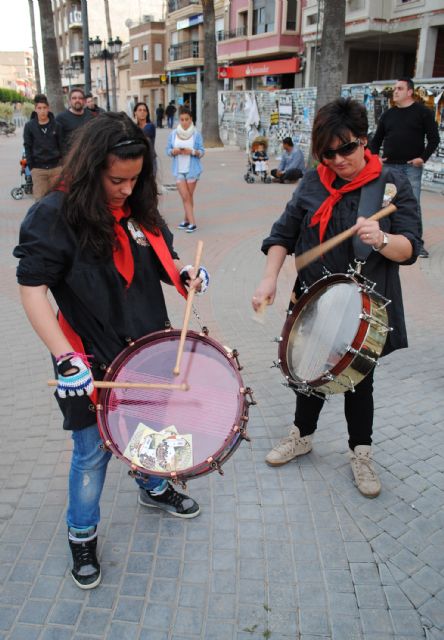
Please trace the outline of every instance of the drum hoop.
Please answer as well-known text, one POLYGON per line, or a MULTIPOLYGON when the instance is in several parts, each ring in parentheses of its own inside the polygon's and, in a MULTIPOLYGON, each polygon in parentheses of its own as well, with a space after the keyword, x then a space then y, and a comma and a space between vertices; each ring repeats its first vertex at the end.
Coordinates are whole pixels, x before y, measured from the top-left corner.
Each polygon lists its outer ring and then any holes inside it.
MULTIPOLYGON (((359 288, 361 283, 353 276, 349 274, 335 274, 333 275, 325 276, 317 281, 306 291, 302 295, 297 301, 288 316, 282 330, 282 335, 279 344, 278 355, 280 367, 286 378, 298 383, 299 381, 295 380, 288 366, 286 356, 290 334, 293 327, 301 312, 310 300, 321 290, 328 287, 331 284, 336 284, 342 282, 352 282, 359 288)), ((360 319, 358 329, 350 347, 358 350, 364 344, 368 330, 368 322, 364 319, 360 319)), ((331 370, 329 373, 333 376, 337 376, 348 368, 356 356, 351 352, 346 352, 331 370)), ((369 292, 361 288, 359 292, 361 299, 361 305, 364 312, 369 313, 371 306, 370 300, 371 296, 369 292)), ((306 381, 309 386, 315 388, 325 384, 325 379, 322 375, 312 381, 306 381)))
MULTIPOLYGON (((132 463, 119 451, 111 437, 107 417, 104 412, 105 401, 113 389, 100 389, 98 394, 97 411, 97 421, 100 436, 105 446, 112 454, 130 467, 133 471, 143 476, 152 475, 169 479, 173 477, 171 472, 150 472, 146 469, 132 463)), ((211 457, 216 466, 225 462, 233 454, 240 444, 244 428, 248 418, 248 403, 244 394, 239 393, 237 412, 234 424, 229 429, 223 443, 211 457)), ((132 352, 144 345, 155 341, 160 338, 164 338, 180 336, 181 330, 169 329, 150 333, 141 337, 122 350, 107 368, 103 380, 112 381, 112 376, 132 352)), ((189 330, 187 336, 209 344, 222 354, 231 367, 239 384, 239 389, 244 387, 241 376, 233 358, 229 357, 222 345, 208 336, 189 330)), ((204 475, 212 470, 211 463, 206 459, 183 471, 178 471, 175 475, 178 479, 183 480, 204 475)))

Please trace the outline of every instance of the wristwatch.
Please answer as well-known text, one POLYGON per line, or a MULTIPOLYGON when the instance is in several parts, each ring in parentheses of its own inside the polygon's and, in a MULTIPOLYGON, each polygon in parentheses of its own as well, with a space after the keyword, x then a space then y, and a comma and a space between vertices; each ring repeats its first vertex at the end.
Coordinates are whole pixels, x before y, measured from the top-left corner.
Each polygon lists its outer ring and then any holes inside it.
POLYGON ((389 242, 389 239, 387 234, 383 232, 383 239, 381 245, 378 247, 372 246, 372 249, 377 252, 379 252, 387 246, 389 242))

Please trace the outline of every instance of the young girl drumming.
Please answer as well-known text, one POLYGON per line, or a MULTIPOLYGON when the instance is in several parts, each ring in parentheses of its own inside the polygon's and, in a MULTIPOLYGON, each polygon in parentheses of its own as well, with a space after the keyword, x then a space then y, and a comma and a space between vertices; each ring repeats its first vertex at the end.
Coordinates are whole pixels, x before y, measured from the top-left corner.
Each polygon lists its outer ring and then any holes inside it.
MULTIPOLYGON (((51 352, 58 375, 57 398, 64 416, 64 428, 72 431, 73 449, 69 479, 69 498, 67 512, 68 537, 73 559, 72 577, 79 588, 89 589, 99 585, 102 571, 96 556, 97 528, 100 518, 99 502, 111 453, 102 449, 94 408, 88 395, 93 392, 93 379, 101 379, 107 366, 126 346, 128 341, 165 328, 169 324, 161 282, 173 283, 183 293, 182 281, 197 289, 208 279, 204 269, 199 270, 200 278, 194 278, 193 269, 186 267, 180 277, 173 260, 178 258, 172 246, 172 235, 159 213, 157 205, 158 194, 153 173, 153 159, 145 134, 125 114, 107 113, 90 121, 81 129, 65 163, 59 186, 30 209, 22 224, 19 244, 13 252, 19 260, 17 272, 23 306, 35 331, 51 352), (48 288, 52 293, 59 309, 57 317, 47 297, 48 288)), ((148 476, 135 481, 139 484, 139 503, 148 507, 156 507, 178 517, 193 518, 199 514, 199 506, 193 499, 176 491, 164 478, 148 476)))
POLYGON ((194 194, 202 169, 200 159, 205 153, 202 136, 196 129, 193 123, 190 108, 183 106, 179 110, 179 123, 176 129, 171 132, 168 139, 167 154, 173 159, 172 166, 172 171, 176 181, 177 187, 183 203, 185 218, 183 222, 178 225, 179 229, 185 230, 189 233, 196 231, 197 227, 194 212, 194 194))

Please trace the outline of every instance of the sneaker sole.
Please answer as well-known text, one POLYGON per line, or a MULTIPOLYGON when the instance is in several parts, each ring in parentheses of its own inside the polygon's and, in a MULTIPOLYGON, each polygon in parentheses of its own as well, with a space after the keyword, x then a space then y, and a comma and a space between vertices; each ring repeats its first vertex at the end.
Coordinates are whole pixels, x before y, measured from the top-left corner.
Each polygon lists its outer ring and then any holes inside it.
POLYGON ((200 514, 200 506, 197 511, 190 514, 183 514, 171 511, 169 511, 161 506, 154 504, 148 504, 142 501, 138 495, 138 503, 142 506, 149 508, 155 508, 159 509, 168 514, 173 516, 185 519, 192 519, 200 514))
POLYGON ((95 581, 89 584, 83 584, 79 582, 78 581, 71 572, 71 576, 77 587, 78 587, 83 590, 87 590, 92 589, 96 587, 100 584, 101 580, 101 573, 95 581))

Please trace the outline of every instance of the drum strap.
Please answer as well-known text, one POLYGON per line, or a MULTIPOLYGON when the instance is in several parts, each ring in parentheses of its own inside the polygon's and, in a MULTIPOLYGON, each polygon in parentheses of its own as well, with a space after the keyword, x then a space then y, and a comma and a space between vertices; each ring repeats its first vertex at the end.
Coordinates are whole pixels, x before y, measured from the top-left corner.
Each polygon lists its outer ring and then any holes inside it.
MULTIPOLYGON (((374 180, 364 185, 361 190, 357 216, 368 218, 381 208, 383 200, 385 188, 387 181, 387 169, 384 165, 380 176, 374 180)), ((364 263, 372 251, 372 247, 363 243, 356 234, 353 238, 353 244, 355 259, 360 262, 364 263)))

